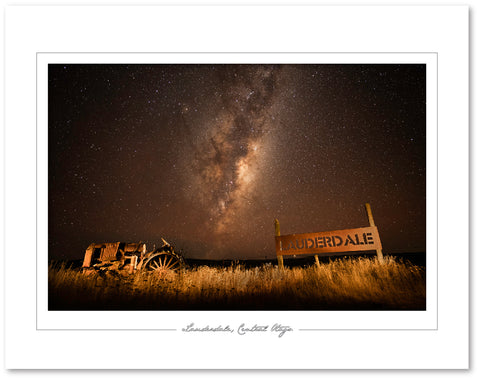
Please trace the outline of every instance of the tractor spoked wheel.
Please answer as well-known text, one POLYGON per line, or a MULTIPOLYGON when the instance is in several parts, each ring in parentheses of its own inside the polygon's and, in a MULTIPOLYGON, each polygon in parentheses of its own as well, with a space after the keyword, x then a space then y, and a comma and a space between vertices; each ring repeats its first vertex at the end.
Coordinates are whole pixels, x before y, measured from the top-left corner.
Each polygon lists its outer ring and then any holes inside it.
POLYGON ((157 254, 149 260, 146 264, 146 269, 149 271, 154 271, 160 274, 166 272, 177 271, 183 267, 183 260, 179 257, 169 252, 163 252, 157 254))

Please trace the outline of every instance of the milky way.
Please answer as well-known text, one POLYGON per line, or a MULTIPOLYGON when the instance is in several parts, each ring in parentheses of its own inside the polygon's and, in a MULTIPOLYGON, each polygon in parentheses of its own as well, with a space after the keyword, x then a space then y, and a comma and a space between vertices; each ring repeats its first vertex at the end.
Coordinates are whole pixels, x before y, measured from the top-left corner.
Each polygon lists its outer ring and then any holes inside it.
POLYGON ((385 250, 394 252, 425 251, 426 154, 425 103, 425 65, 57 65, 49 65, 49 251, 52 258, 79 258, 90 243, 96 241, 145 241, 151 246, 164 237, 190 257, 230 258, 261 258, 274 256, 273 220, 278 217, 283 233, 315 232, 368 225, 362 205, 370 201, 385 250))
MULTIPOLYGON (((256 192, 256 186, 262 163, 266 159, 265 146, 268 142, 267 134, 275 127, 275 107, 280 96, 279 78, 282 69, 277 66, 239 66, 232 68, 228 67, 219 74, 219 81, 226 84, 225 90, 217 94, 219 99, 211 118, 198 127, 199 135, 195 136, 195 143, 191 143, 191 156, 186 151, 186 156, 191 163, 188 180, 193 183, 188 189, 188 196, 194 194, 198 196, 203 207, 211 211, 206 225, 212 225, 211 231, 216 235, 225 234, 234 231, 234 227, 243 223, 249 215, 244 215, 256 192)), ((189 135, 196 126, 188 121, 189 108, 185 107, 183 111, 185 123, 189 129, 189 135)), ((215 236, 213 241, 219 241, 215 236)))

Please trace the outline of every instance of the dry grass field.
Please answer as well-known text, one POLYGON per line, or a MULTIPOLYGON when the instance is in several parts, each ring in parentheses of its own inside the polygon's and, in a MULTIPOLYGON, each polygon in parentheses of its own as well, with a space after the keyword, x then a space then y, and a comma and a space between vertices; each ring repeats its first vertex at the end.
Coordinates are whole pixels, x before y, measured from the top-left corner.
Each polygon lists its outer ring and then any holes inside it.
POLYGON ((221 268, 201 266, 174 273, 137 272, 133 274, 110 271, 85 274, 79 269, 68 269, 65 265, 49 267, 49 310, 426 310, 426 289, 425 268, 387 256, 383 265, 373 258, 339 258, 316 266, 279 269, 270 263, 253 269, 238 265, 221 268))

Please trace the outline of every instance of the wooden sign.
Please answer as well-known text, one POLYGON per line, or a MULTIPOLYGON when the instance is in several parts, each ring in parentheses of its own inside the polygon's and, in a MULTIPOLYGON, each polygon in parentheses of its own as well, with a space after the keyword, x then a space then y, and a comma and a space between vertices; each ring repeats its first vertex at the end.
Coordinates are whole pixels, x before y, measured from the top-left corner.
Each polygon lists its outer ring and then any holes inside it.
POLYGON ((314 254, 316 265, 320 266, 318 255, 332 253, 339 253, 346 252, 376 250, 377 256, 380 263, 384 263, 381 243, 377 227, 375 225, 370 204, 366 202, 365 207, 370 227, 342 230, 313 233, 285 235, 281 237, 279 221, 274 219, 275 231, 275 245, 279 268, 283 270, 283 255, 314 254))
POLYGON ((373 226, 370 227, 332 231, 314 233, 296 234, 279 236, 275 236, 277 257, 278 256, 305 254, 312 254, 333 253, 357 251, 364 251, 382 249, 377 227, 373 226))

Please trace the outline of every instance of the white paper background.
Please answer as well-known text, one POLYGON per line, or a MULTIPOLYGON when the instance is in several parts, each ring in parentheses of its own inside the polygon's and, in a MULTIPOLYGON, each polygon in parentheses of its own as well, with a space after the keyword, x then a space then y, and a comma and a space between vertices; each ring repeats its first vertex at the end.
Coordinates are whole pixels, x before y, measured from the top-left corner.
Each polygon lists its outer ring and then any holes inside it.
POLYGON ((467 31, 467 8, 323 8, 321 13, 305 8, 280 8, 275 16, 268 9, 261 17, 262 8, 249 9, 179 9, 182 25, 177 22, 174 15, 165 16, 162 9, 47 8, 9 10, 7 14, 6 86, 6 238, 6 365, 11 368, 80 368, 85 364, 91 368, 137 367, 236 368, 465 368, 467 364, 468 241, 466 234, 468 230, 468 146, 467 31), (208 342, 197 339, 189 339, 175 332, 130 331, 126 332, 110 331, 36 331, 35 326, 36 289, 35 284, 35 112, 35 53, 39 51, 109 51, 316 51, 439 52, 439 275, 439 329, 435 331, 323 331, 305 335, 302 340, 246 338, 241 342, 209 335, 208 342), (119 347, 123 353, 130 351, 129 347, 140 347, 139 353, 127 361, 115 352, 119 347), (19 246, 24 257, 21 272, 17 264, 19 246), (105 355, 97 356, 91 353, 100 351, 105 355), (249 27, 245 28, 245 20, 250 20, 249 27), (233 12, 225 16, 220 11, 233 12))

